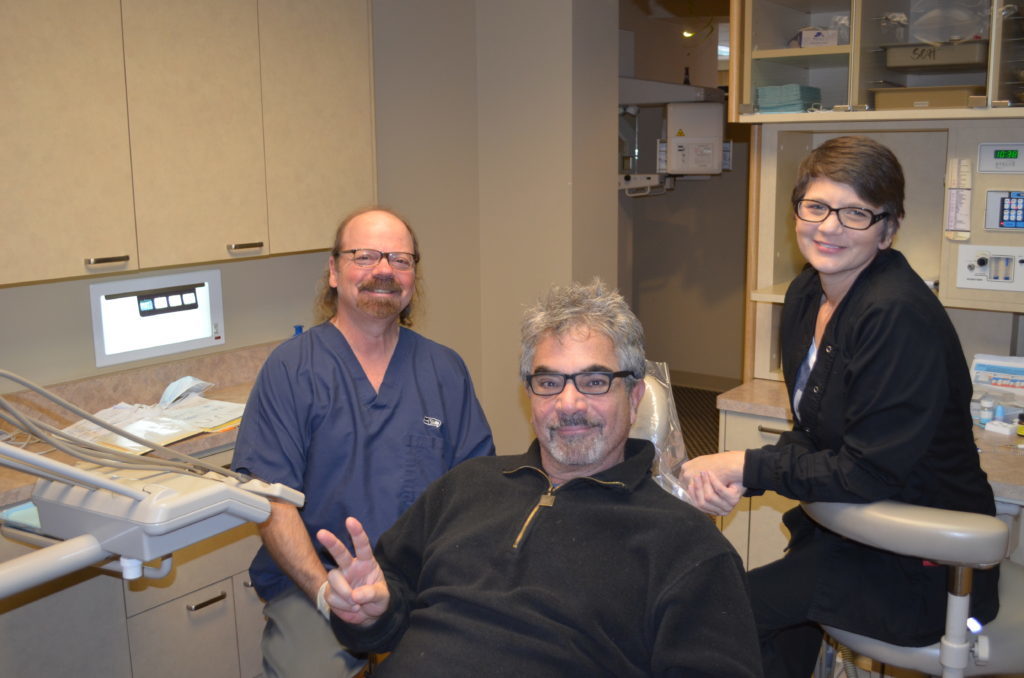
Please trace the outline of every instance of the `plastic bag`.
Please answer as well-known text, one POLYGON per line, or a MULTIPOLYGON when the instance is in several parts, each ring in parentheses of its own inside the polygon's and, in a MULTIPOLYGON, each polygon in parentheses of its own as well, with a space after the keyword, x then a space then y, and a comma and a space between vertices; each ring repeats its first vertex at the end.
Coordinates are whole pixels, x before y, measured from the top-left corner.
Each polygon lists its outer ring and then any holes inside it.
POLYGON ((636 421, 631 429, 630 436, 648 439, 655 445, 656 453, 651 476, 661 487, 674 496, 688 503, 692 503, 687 492, 678 479, 680 467, 688 458, 671 386, 667 363, 647 361, 646 392, 638 408, 636 421))

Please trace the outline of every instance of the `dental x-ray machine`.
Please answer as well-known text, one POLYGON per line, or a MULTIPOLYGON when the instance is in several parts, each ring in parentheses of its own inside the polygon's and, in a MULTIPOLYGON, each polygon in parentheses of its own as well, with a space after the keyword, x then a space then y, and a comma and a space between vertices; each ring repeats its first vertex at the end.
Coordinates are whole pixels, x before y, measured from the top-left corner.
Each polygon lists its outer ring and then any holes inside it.
POLYGON ((732 148, 724 142, 724 94, 718 89, 619 77, 619 187, 629 197, 657 195, 673 189, 675 177, 714 175, 731 168, 722 159, 732 148))

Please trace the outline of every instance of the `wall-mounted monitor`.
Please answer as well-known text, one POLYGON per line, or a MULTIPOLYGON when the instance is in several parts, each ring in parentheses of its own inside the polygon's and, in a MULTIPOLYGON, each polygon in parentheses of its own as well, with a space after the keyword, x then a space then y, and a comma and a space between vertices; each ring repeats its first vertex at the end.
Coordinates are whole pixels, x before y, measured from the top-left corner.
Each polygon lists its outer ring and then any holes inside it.
POLYGON ((219 270, 203 270, 185 273, 90 284, 90 293, 96 361, 99 367, 224 344, 224 326, 220 274, 219 270))

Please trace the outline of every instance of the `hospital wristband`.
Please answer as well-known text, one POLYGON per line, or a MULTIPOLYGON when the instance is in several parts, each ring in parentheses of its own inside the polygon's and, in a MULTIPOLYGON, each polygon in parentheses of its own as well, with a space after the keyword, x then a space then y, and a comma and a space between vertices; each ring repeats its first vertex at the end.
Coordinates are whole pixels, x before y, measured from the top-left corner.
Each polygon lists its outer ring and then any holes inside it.
POLYGON ((326 579, 317 592, 316 601, 316 606, 319 612, 323 615, 326 620, 330 619, 331 610, 329 605, 326 600, 326 593, 328 586, 328 582, 326 579))

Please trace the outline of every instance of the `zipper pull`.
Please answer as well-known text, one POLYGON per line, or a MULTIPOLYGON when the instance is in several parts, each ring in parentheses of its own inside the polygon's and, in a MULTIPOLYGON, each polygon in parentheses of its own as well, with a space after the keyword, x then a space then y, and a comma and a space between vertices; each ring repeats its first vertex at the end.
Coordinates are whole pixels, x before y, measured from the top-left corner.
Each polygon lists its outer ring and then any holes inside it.
POLYGON ((547 491, 541 495, 537 503, 528 515, 515 539, 512 548, 517 549, 523 540, 527 531, 541 508, 553 506, 555 502, 554 488, 549 487, 547 491))

